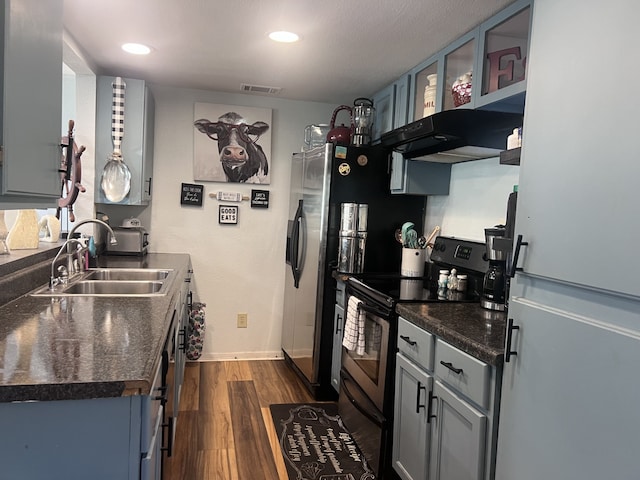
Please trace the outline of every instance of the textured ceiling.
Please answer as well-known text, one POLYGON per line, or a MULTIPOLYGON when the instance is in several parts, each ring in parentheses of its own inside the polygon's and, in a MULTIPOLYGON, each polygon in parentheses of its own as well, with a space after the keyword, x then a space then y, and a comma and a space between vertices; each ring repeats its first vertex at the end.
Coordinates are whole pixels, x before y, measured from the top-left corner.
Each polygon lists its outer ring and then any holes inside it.
POLYGON ((371 95, 455 39, 512 2, 514 0, 326 0, 313 2, 309 0, 108 0, 64 0, 65 31, 84 51, 98 73, 141 78, 155 84, 228 92, 240 92, 241 83, 282 88, 277 97, 333 103, 349 103, 356 97, 371 95), (293 30, 302 37, 298 44, 276 44, 266 37, 272 30, 293 30), (129 56, 119 49, 124 42, 141 42, 153 47, 152 55, 144 57, 129 56))

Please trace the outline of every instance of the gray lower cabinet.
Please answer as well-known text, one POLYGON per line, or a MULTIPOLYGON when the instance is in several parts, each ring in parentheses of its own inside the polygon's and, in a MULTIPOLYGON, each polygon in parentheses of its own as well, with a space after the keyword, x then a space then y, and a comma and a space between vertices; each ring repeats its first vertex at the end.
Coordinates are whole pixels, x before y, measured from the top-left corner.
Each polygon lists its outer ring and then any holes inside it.
POLYGON ((396 362, 394 432, 392 460, 394 469, 402 480, 489 480, 493 478, 495 459, 497 370, 493 367, 463 352, 439 338, 400 318, 398 326, 398 352, 396 362))
POLYGON ((433 377, 401 354, 397 354, 396 361, 394 426, 393 450, 392 465, 402 480, 422 480, 428 478, 429 451, 431 435, 429 414, 426 407, 429 393, 432 389, 433 377))
POLYGON ((433 388, 433 400, 432 419, 435 429, 432 443, 434 447, 430 461, 430 479, 447 480, 479 480, 484 478, 484 457, 487 416, 485 415, 437 379, 433 388))
MULTIPOLYGON (((175 357, 173 383, 167 384, 168 359, 163 356, 158 366, 148 395, 131 395, 118 397, 51 401, 0 403, 0 432, 12 432, 0 437, 0 479, 30 479, 63 478, 67 480, 82 480, 89 478, 100 480, 161 480, 164 451, 173 443, 167 436, 174 434, 165 428, 176 423, 179 402, 179 382, 183 375, 184 362, 175 357), (165 405, 174 405, 173 419, 168 418, 165 405), (178 396, 169 400, 167 388, 173 390, 178 396)), ((164 349, 169 351, 176 340, 172 335, 184 323, 184 319, 178 319, 174 317, 170 333, 164 349)))
POLYGON ((38 402, 0 403, 0 431, 12 433, 0 436, 0 451, 2 455, 2 466, 0 478, 28 480, 32 479, 61 478, 68 480, 82 480, 88 478, 99 480, 161 480, 163 408, 156 389, 151 396, 132 395, 124 397, 38 402))
POLYGON ((60 179, 59 172, 61 157, 60 143, 62 127, 61 119, 62 113, 62 0, 54 0, 43 2, 39 0, 4 0, 1 7, 2 51, 1 93, 3 98, 0 115, 0 181, 0 208, 11 209, 30 207, 53 207, 60 194, 60 179))
POLYGON ((335 391, 339 393, 340 381, 340 375, 342 352, 343 328, 344 330, 345 316, 344 302, 345 294, 345 284, 341 281, 337 281, 336 305, 335 306, 333 332, 334 330, 332 352, 331 377, 331 384, 335 391))

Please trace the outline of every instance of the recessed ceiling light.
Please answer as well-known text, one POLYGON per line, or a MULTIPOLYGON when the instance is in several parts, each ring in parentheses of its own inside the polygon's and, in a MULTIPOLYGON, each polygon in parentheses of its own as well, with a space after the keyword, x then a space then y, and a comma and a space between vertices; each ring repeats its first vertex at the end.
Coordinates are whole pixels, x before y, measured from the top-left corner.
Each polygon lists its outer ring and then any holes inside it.
POLYGON ((150 53, 151 49, 147 46, 142 44, 134 43, 126 43, 121 47, 125 52, 138 55, 146 55, 150 53))
POLYGON ((299 40, 299 36, 293 32, 283 31, 277 31, 269 33, 269 38, 277 42, 286 43, 291 43, 295 42, 299 40))

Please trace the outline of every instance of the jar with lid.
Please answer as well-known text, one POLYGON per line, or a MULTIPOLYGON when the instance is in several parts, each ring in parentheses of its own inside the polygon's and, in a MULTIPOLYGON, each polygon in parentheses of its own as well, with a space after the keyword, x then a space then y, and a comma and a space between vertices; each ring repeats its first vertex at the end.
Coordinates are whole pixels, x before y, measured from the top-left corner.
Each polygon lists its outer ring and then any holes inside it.
POLYGON ((459 274, 457 278, 457 290, 460 292, 465 292, 467 287, 467 278, 468 278, 466 274, 459 274))
POLYGON ((449 270, 440 270, 439 273, 438 283, 438 287, 442 289, 446 289, 447 287, 449 275, 449 270))
POLYGON ((437 76, 437 74, 427 75, 428 84, 425 88, 424 93, 424 102, 423 117, 429 116, 435 113, 436 107, 437 76))

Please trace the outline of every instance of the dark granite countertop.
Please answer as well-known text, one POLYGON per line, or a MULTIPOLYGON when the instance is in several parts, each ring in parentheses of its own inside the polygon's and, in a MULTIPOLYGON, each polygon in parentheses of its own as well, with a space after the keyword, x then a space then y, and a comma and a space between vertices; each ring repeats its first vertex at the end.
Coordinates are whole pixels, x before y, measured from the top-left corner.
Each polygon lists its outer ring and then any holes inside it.
POLYGON ((396 306, 396 310, 399 315, 419 327, 441 338, 445 341, 474 357, 494 366, 501 366, 503 361, 506 313, 486 310, 475 303, 429 303, 423 304, 401 303, 396 306))
POLYGON ((186 254, 149 254, 143 257, 101 257, 99 267, 174 269, 174 274, 168 279, 171 283, 166 295, 149 297, 32 297, 25 295, 0 306, 0 402, 78 399, 118 396, 149 393, 154 374, 159 364, 162 350, 171 322, 174 305, 190 266, 190 257, 186 254))

